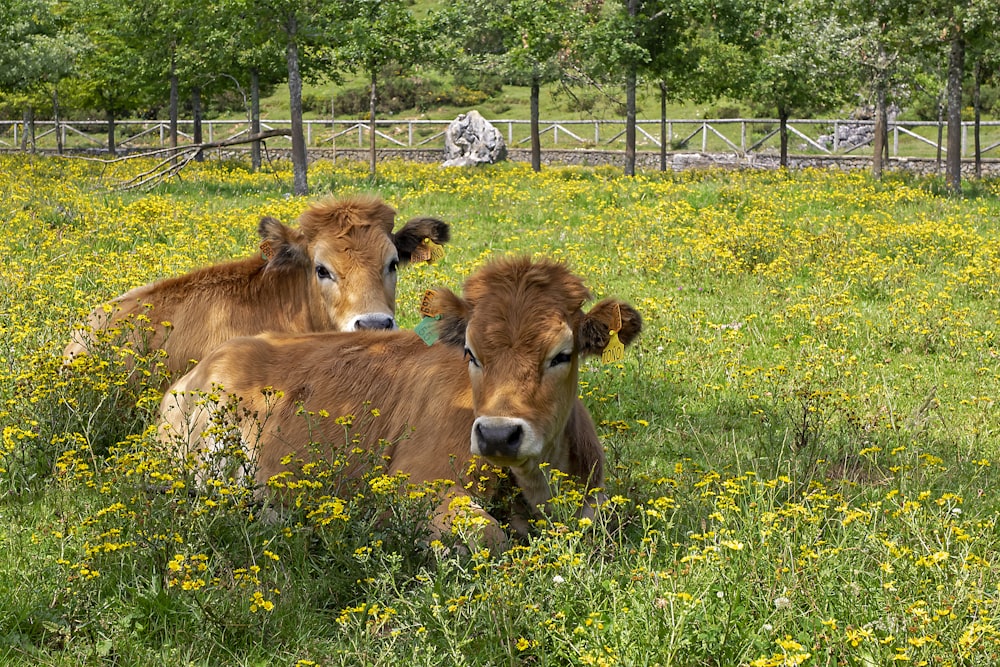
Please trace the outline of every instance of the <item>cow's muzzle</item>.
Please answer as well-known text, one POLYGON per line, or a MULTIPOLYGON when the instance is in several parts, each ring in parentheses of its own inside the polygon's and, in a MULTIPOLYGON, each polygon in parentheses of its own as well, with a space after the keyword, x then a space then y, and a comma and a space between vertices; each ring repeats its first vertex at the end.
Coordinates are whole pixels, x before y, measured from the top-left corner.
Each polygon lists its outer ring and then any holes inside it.
POLYGON ((396 323, 392 315, 381 313, 370 313, 356 317, 352 328, 355 330, 390 330, 396 328, 396 323))
POLYGON ((524 421, 516 418, 494 417, 480 417, 474 422, 472 437, 472 453, 490 458, 509 459, 518 459, 521 455, 521 448, 525 438, 526 425, 524 421))

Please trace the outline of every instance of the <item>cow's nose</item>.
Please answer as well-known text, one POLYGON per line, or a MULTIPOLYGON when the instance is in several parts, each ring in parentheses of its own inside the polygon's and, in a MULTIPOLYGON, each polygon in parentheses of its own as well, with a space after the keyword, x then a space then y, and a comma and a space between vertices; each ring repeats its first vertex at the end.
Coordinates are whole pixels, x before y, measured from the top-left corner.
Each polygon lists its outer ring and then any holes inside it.
POLYGON ((516 458, 523 439, 524 429, 520 423, 511 423, 487 424, 480 422, 475 425, 475 431, 478 442, 480 454, 487 457, 516 458))
POLYGON ((392 316, 384 314, 368 314, 358 317, 355 321, 354 329, 359 330, 386 330, 395 328, 395 321, 392 316))

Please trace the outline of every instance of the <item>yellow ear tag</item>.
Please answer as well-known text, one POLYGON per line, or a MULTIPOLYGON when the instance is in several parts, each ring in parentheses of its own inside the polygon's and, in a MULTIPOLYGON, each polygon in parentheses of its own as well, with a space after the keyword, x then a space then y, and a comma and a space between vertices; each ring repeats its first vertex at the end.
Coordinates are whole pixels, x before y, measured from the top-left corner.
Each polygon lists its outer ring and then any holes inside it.
POLYGON ((436 323, 440 320, 442 316, 434 311, 431 304, 436 292, 432 290, 427 290, 422 297, 419 310, 420 314, 424 316, 413 331, 429 346, 438 340, 439 334, 436 323))
POLYGON ((429 238, 423 238, 422 245, 426 247, 429 252, 429 259, 425 260, 429 263, 432 263, 438 261, 444 257, 444 250, 443 246, 436 243, 429 238))
POLYGON ((618 362, 622 360, 624 356, 625 346, 620 340, 618 334, 622 327, 620 306, 616 304, 616 321, 609 326, 609 331, 610 337, 608 343, 602 353, 602 362, 608 364, 618 362))
POLYGON ((431 261, 431 253, 429 248, 423 243, 421 243, 411 252, 410 261, 415 263, 420 262, 427 262, 431 261))

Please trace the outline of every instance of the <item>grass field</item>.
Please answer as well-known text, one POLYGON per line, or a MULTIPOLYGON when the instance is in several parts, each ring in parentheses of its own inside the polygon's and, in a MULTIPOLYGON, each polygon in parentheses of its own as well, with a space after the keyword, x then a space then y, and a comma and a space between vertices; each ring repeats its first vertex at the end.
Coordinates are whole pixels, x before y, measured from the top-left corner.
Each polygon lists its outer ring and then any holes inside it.
POLYGON ((291 222, 308 202, 291 196, 291 167, 254 175, 235 162, 191 165, 181 179, 144 194, 117 192, 113 186, 148 166, 0 155, 0 255, 0 660, 5 664, 226 665, 885 665, 992 665, 1000 661, 1000 569, 996 487, 1000 462, 1000 181, 967 183, 963 198, 947 198, 942 182, 892 174, 879 184, 862 173, 706 171, 622 177, 617 169, 548 168, 537 175, 518 163, 467 171, 386 161, 372 183, 364 163, 315 163, 309 175, 315 193, 377 192, 406 217, 434 214, 452 223, 453 239, 442 262, 401 273, 398 312, 404 328, 416 325, 419 294, 439 283, 454 288, 485 259, 507 253, 544 255, 567 261, 598 297, 620 295, 643 313, 646 330, 620 364, 581 367, 581 392, 608 450, 610 503, 596 522, 573 519, 574 490, 567 487, 531 539, 504 552, 461 553, 419 541, 423 499, 396 495, 392 480, 373 472, 362 490, 336 497, 328 484, 280 522, 261 521, 236 487, 198 494, 171 493, 170 468, 151 444, 157 391, 125 381, 128 366, 112 348, 70 373, 61 368, 60 352, 73 326, 93 305, 149 280, 257 250, 253 229, 263 213, 291 222))

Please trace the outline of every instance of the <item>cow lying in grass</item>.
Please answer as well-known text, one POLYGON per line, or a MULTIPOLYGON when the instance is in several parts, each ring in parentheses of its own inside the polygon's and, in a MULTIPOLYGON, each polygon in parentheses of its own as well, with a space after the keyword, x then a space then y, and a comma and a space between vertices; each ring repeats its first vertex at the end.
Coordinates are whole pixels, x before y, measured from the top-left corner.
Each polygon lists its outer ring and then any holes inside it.
POLYGON ((67 363, 93 346, 97 332, 117 326, 132 327, 128 335, 134 348, 148 350, 163 349, 167 354, 167 370, 177 375, 227 339, 270 331, 294 333, 395 328, 395 295, 398 265, 409 263, 416 251, 425 252, 424 239, 440 245, 449 241, 449 225, 435 218, 415 218, 393 233, 395 211, 375 196, 357 196, 341 200, 327 199, 314 204, 300 216, 298 229, 289 228, 274 218, 264 217, 258 225, 262 253, 244 259, 215 265, 133 289, 92 311, 84 328, 77 330, 63 352, 67 363))
MULTIPOLYGON (((407 473, 411 484, 446 478, 455 482, 444 495, 433 522, 438 536, 451 528, 450 502, 478 484, 487 498, 496 491, 496 474, 470 463, 474 456, 510 471, 528 506, 536 509, 552 498, 548 467, 563 471, 590 489, 604 484, 604 454, 591 417, 578 396, 578 359, 601 352, 614 340, 628 345, 641 331, 641 317, 629 304, 613 299, 602 300, 586 313, 581 308, 590 295, 582 281, 556 262, 514 258, 489 263, 467 280, 461 297, 443 288, 427 295, 421 310, 437 319, 438 341, 429 347, 415 332, 291 335, 267 335, 235 339, 217 349, 169 390, 161 402, 161 434, 175 447, 177 456, 202 469, 228 445, 227 435, 218 430, 218 405, 238 400, 237 408, 226 413, 235 420, 250 472, 262 486, 273 476, 288 471, 288 462, 308 460, 313 442, 330 452, 332 442, 344 442, 344 426, 333 417, 375 411, 379 415, 365 424, 363 447, 380 447, 388 474, 407 473), (330 414, 328 419, 304 419, 303 414, 330 414), (207 392, 219 401, 205 401, 207 392)), ((496 520, 481 509, 476 510, 486 524, 484 538, 492 544, 503 541, 503 532, 496 520)))

